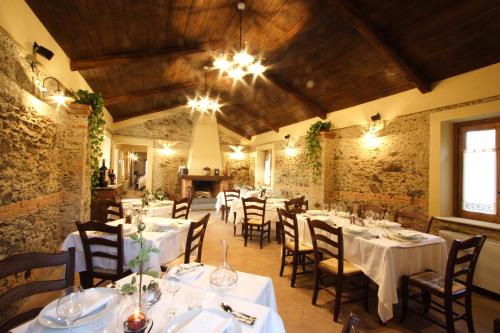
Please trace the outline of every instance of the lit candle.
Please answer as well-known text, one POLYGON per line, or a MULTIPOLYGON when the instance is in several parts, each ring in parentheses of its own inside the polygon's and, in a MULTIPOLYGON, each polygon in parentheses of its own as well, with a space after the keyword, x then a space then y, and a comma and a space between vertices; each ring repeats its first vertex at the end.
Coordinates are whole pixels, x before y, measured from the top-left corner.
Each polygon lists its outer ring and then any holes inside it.
POLYGON ((145 316, 137 307, 134 312, 127 320, 127 328, 131 331, 138 331, 144 328, 146 322, 145 320, 145 316))

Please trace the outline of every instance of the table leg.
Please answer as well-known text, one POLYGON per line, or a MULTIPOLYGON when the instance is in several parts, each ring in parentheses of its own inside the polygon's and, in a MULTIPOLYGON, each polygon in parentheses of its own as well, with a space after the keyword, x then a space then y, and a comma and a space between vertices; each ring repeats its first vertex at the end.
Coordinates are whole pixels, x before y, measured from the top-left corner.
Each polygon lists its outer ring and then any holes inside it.
POLYGON ((223 204, 221 207, 221 219, 224 220, 225 216, 225 207, 223 204))

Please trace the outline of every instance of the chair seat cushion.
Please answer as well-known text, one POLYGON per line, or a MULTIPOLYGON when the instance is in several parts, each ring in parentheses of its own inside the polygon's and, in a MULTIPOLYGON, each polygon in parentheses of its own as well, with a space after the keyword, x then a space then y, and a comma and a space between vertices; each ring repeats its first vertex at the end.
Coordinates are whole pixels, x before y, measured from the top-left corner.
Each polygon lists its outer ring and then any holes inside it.
POLYGON ((248 224, 253 225, 263 225, 262 219, 248 219, 247 222, 248 224))
MULTIPOLYGON (((409 278, 411 282, 416 282, 416 283, 436 290, 444 294, 444 289, 445 279, 440 275, 436 273, 431 271, 426 271, 428 272, 424 272, 412 275, 409 278)), ((454 281, 452 287, 452 293, 463 292, 466 288, 466 286, 458 282, 454 281)))
MULTIPOLYGON (((312 247, 305 244, 299 242, 298 251, 301 252, 313 252, 313 248, 312 247)), ((295 242, 291 240, 286 240, 285 243, 286 248, 289 250, 294 251, 295 249, 295 242)))
MULTIPOLYGON (((334 274, 338 274, 338 262, 336 258, 331 258, 326 260, 320 261, 319 266, 319 268, 323 270, 334 274)), ((362 271, 351 263, 345 260, 344 259, 343 268, 343 274, 347 276, 348 275, 353 275, 362 273, 362 271)))

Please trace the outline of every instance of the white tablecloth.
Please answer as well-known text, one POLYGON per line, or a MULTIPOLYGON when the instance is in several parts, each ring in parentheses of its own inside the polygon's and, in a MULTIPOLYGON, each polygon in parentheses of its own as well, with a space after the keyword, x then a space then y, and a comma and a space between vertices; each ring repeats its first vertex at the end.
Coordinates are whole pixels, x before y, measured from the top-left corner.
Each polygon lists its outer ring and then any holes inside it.
MULTIPOLYGON (((240 189, 240 198, 256 197, 259 195, 261 191, 255 190, 250 190, 240 189)), ((224 192, 219 192, 216 198, 217 198, 215 208, 217 212, 218 214, 222 206, 225 206, 225 203, 224 192)))
MULTIPOLYGON (((241 323, 242 333, 284 333, 285 331, 282 320, 273 308, 262 305, 257 302, 255 295, 270 294, 266 298, 275 299, 273 287, 261 282, 268 278, 246 273, 238 272, 239 282, 235 288, 224 295, 223 301, 229 305, 235 310, 258 317, 253 327, 241 323)), ((203 308, 219 308, 218 297, 210 288, 203 275, 200 279, 190 284, 182 283, 182 287, 175 297, 177 309, 181 312, 185 312, 192 292, 200 292, 201 288, 204 295, 203 308)), ((94 332, 104 332, 103 325, 108 329, 112 329, 120 324, 118 318, 120 311, 130 305, 133 300, 129 297, 123 297, 121 305, 112 313, 93 324, 73 329, 73 333, 94 332)), ((163 294, 159 302, 152 306, 148 315, 155 322, 151 333, 161 333, 168 321, 166 311, 171 301, 171 297, 165 290, 162 282, 156 278, 160 285, 163 294)), ((52 330, 44 328, 35 319, 13 330, 13 333, 50 333, 54 332, 65 333, 70 330, 52 330)), ((130 281, 131 275, 117 282, 117 284, 121 285, 130 281)), ((152 278, 145 276, 143 284, 147 284, 152 278)), ((215 267, 206 267, 208 276, 215 267)))
MULTIPOLYGON (((436 235, 424 234, 426 238, 422 243, 402 243, 384 238, 367 239, 344 234, 344 258, 360 269, 373 281, 379 286, 378 293, 378 314, 385 323, 393 317, 393 305, 398 303, 397 289, 402 275, 409 275, 430 269, 441 274, 444 273, 447 257, 446 241, 436 235)), ((311 246, 311 238, 306 219, 303 215, 298 215, 299 235, 300 241, 311 246)), ((349 219, 332 215, 329 220, 339 226, 349 225, 349 219)))
MULTIPOLYGON (((265 218, 266 221, 278 221, 279 219, 277 211, 277 208, 284 208, 284 204, 287 199, 267 199, 266 205, 265 218)), ((233 216, 233 213, 236 212, 236 219, 235 223, 238 224, 243 223, 244 215, 243 203, 241 199, 237 200, 234 200, 231 206, 230 211, 230 216, 233 216)))
MULTIPOLYGON (((159 249, 159 253, 151 253, 148 265, 148 269, 160 272, 160 266, 176 258, 181 254, 184 253, 188 230, 191 220, 175 219, 156 217, 145 217, 144 221, 148 227, 152 224, 169 224, 173 222, 179 222, 184 224, 168 231, 162 231, 156 232, 148 231, 142 232, 148 246, 153 246, 159 249)), ((65 251, 70 247, 76 247, 75 268, 76 272, 80 272, 86 270, 83 248, 80 237, 78 232, 73 232, 67 236, 61 246, 61 250, 65 251)), ((129 260, 135 257, 139 250, 138 244, 132 244, 132 239, 124 235, 124 265, 126 266, 129 260)), ((94 265, 97 267, 112 269, 116 267, 116 261, 104 258, 94 258, 94 265)), ((124 223, 124 219, 113 221, 108 224, 115 225, 124 223)), ((100 248, 105 251, 110 251, 109 247, 96 246, 95 249, 100 248)))
MULTIPOLYGON (((172 216, 173 202, 168 200, 160 201, 157 200, 155 204, 151 203, 146 207, 148 216, 169 218, 172 216)), ((122 204, 125 211, 128 210, 139 209, 142 204, 142 199, 123 199, 122 204)))

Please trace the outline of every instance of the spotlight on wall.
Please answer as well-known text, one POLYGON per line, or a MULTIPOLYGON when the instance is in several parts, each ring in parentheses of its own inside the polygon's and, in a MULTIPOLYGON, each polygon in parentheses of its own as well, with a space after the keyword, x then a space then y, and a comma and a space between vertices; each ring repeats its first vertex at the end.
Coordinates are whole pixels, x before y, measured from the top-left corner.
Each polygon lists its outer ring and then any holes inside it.
POLYGON ((134 153, 130 153, 129 152, 128 157, 130 160, 135 162, 136 161, 139 159, 138 155, 134 153))
POLYGON ((41 89, 41 91, 45 93, 44 94, 48 92, 48 88, 45 85, 48 79, 52 80, 56 82, 57 86, 56 90, 51 94, 49 94, 45 97, 49 102, 50 103, 54 103, 58 105, 58 106, 62 105, 66 105, 66 103, 70 103, 74 101, 75 100, 71 97, 67 96, 67 93, 66 93, 61 89, 59 81, 53 77, 46 77, 43 82, 41 89))
POLYGON ((45 58, 50 61, 54 55, 54 53, 50 50, 34 42, 33 47, 33 54, 39 54, 45 58))
POLYGON ((173 145, 169 143, 165 144, 164 143, 162 150, 161 148, 161 153, 166 156, 171 156, 176 152, 172 148, 173 145))
POLYGON ((285 146, 284 150, 286 155, 290 157, 293 157, 297 155, 298 153, 298 149, 296 146, 296 141, 293 137, 292 139, 289 133, 288 135, 285 136, 285 146))
POLYGON ((231 158, 237 160, 241 160, 245 158, 245 153, 243 152, 244 146, 230 146, 230 147, 233 151, 230 155, 231 158))

